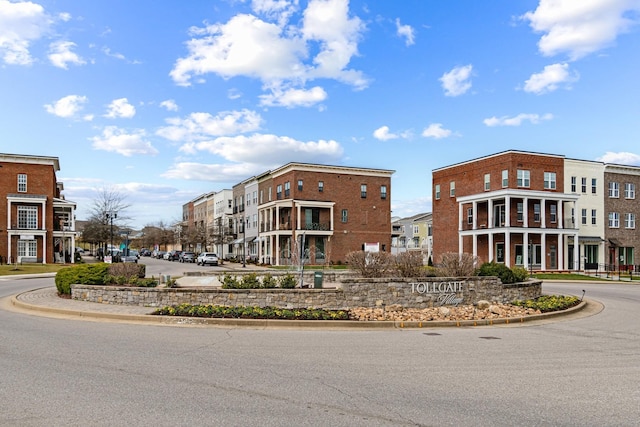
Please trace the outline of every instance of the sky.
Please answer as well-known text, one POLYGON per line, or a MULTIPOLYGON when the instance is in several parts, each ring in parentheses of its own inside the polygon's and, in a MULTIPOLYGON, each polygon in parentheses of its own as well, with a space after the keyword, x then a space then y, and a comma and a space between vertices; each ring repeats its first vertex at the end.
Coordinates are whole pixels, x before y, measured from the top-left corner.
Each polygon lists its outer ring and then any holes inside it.
POLYGON ((120 194, 128 208, 120 214, 131 228, 173 223, 182 219, 182 205, 205 193, 227 189, 250 177, 293 161, 395 170, 391 183, 392 216, 404 217, 431 211, 431 170, 510 149, 562 155, 571 158, 640 166, 640 0, 404 0, 400 1, 320 0, 91 0, 0 0, 0 152, 59 157, 65 198, 77 203, 77 220, 88 219, 93 202, 106 190, 120 194))

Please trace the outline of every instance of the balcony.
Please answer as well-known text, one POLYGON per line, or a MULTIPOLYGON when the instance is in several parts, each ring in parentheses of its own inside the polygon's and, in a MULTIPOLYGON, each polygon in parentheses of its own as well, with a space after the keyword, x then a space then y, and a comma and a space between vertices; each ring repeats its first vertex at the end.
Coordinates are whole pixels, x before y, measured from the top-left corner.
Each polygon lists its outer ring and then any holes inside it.
POLYGON ((312 222, 310 223, 306 223, 302 225, 302 229, 304 230, 325 231, 329 231, 330 229, 330 223, 325 222, 321 222, 317 223, 312 222))

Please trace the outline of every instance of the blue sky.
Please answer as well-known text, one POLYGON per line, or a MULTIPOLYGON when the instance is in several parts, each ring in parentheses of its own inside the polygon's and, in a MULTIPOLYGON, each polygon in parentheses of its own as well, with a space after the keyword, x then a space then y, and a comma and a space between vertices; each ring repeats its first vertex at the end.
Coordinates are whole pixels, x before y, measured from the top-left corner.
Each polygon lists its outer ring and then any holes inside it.
POLYGON ((454 163, 510 149, 559 154, 574 158, 640 166, 640 0, 444 0, 363 1, 331 0, 200 0, 180 1, 70 0, 30 1, 0 0, 0 152, 59 157, 66 198, 78 204, 77 219, 86 219, 92 202, 104 188, 124 195, 130 227, 181 220, 181 206, 202 193, 221 190, 254 175, 292 161, 392 169, 392 216, 407 216, 431 210, 431 170, 454 163))

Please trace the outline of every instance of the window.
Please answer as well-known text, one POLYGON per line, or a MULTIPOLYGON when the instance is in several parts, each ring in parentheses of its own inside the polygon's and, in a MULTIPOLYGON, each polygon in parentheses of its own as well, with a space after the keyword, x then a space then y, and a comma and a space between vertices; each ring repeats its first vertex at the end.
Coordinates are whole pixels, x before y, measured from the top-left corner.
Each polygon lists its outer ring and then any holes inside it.
POLYGON ((318 184, 318 190, 319 192, 323 192, 324 188, 324 183, 323 181, 319 181, 318 184))
POLYGON ((571 179, 571 191, 572 193, 576 193, 577 183, 577 178, 574 176, 572 176, 571 179))
POLYGON ((419 234, 419 225, 414 225, 413 228, 413 234, 419 234))
POLYGON ((635 199, 635 184, 631 183, 625 183, 625 188, 624 192, 625 196, 625 199, 635 199))
POLYGON ((494 205, 494 227, 501 227, 505 225, 506 213, 505 205, 503 204, 496 204, 498 205, 494 205))
POLYGON ((484 177, 484 189, 485 191, 489 191, 491 186, 490 185, 490 174, 485 174, 484 177))
POLYGON ((290 183, 288 180, 284 185, 284 193, 285 197, 290 197, 290 183))
POLYGON ((587 223, 587 209, 582 209, 581 212, 581 224, 586 225, 587 223))
POLYGON ((435 199, 438 200, 440 199, 440 185, 438 184, 436 185, 435 186, 435 199))
POLYGON ((529 188, 530 186, 530 171, 526 170, 517 170, 517 186, 520 187, 529 188))
POLYGON ((609 228, 619 228, 619 214, 616 212, 610 212, 608 218, 608 222, 609 228))
POLYGON ((253 227, 256 228, 257 228, 258 224, 258 216, 257 214, 253 214, 252 219, 253 227))
POLYGON ((256 204, 257 204, 257 190, 255 191, 253 191, 253 203, 256 204))
POLYGON ((259 194, 260 200, 260 204, 263 204, 264 202, 264 190, 260 190, 259 194))
POLYGON ((541 206, 539 203, 535 203, 537 204, 534 204, 534 222, 540 222, 541 220, 541 206))
POLYGON ((18 192, 27 192, 27 175, 25 174, 18 174, 17 176, 18 192))
POLYGON ((552 223, 556 223, 557 221, 557 205, 553 204, 551 205, 550 206, 550 222, 552 223))
POLYGON ((298 191, 302 191, 303 189, 303 180, 298 180, 297 183, 298 191))
POLYGON ((556 189, 556 173, 550 172, 544 172, 544 189, 556 189))
POLYGON ((619 184, 616 182, 609 182, 609 197, 612 198, 619 198, 619 184))
POLYGON ((33 206, 18 206, 18 229, 37 229, 37 217, 38 211, 37 207, 33 206))
POLYGON ((502 173, 502 187, 504 188, 508 187, 508 170, 503 170, 502 173))
POLYGON ((582 193, 587 193, 587 179, 586 177, 582 177, 581 180, 581 189, 582 193))
POLYGON ((251 204, 251 195, 252 194, 248 193, 246 195, 246 206, 250 206, 251 204))
POLYGON ((282 199, 282 185, 277 185, 276 190, 276 196, 278 200, 281 199, 282 199))
POLYGON ((361 184, 361 198, 366 198, 367 196, 367 185, 365 184, 361 184))
POLYGON ((450 197, 455 197, 455 181, 451 181, 453 182, 450 182, 450 197))
POLYGON ((36 240, 29 240, 19 239, 18 242, 18 257, 37 257, 37 244, 36 240))
POLYGON ((347 209, 343 209, 341 212, 341 221, 342 223, 346 223, 348 220, 348 211, 347 209))
POLYGON ((467 211, 467 222, 468 224, 472 224, 473 222, 473 208, 468 208, 467 211))
POLYGON ((625 213, 625 228, 630 229, 635 229, 635 214, 633 213, 625 213))
POLYGON ((386 199, 387 197, 387 186, 385 185, 381 185, 380 189, 381 199, 386 199))
POLYGON ((428 224, 427 233, 428 236, 432 236, 432 224, 428 224))
POLYGON ((524 218, 524 206, 523 202, 518 202, 517 205, 517 220, 518 222, 522 222, 524 218))
POLYGON ((592 194, 596 194, 597 192, 597 180, 596 178, 592 178, 591 183, 591 190, 592 194))
POLYGON ((592 225, 596 225, 597 214, 597 210, 596 209, 592 209, 591 214, 591 223, 592 225))

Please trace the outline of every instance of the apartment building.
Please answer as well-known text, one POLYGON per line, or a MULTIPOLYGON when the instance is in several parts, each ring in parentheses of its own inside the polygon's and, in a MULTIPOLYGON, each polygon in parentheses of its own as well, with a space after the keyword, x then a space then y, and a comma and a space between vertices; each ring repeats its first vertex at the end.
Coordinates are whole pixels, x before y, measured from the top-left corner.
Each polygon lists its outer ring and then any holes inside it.
POLYGON ((638 262, 635 258, 635 249, 640 247, 640 235, 636 227, 636 220, 640 214, 640 205, 636 198, 636 191, 640 186, 640 167, 606 164, 604 168, 604 185, 606 192, 604 199, 604 210, 607 216, 602 220, 606 221, 604 237, 606 248, 606 261, 611 269, 631 269, 635 266, 635 272, 637 269, 638 262))
POLYGON ((257 177, 258 185, 258 204, 259 238, 258 257, 260 262, 276 265, 289 265, 302 255, 307 263, 318 264, 344 262, 347 253, 363 249, 385 251, 391 251, 391 176, 395 171, 388 170, 298 163, 290 163, 257 177))
POLYGON ((572 217, 576 210, 576 204, 581 195, 565 192, 565 160, 563 156, 534 153, 512 150, 436 169, 432 172, 433 184, 433 244, 435 263, 444 252, 469 253, 480 258, 480 262, 495 261, 510 266, 520 266, 528 269, 549 270, 561 270, 578 267, 577 259, 571 260, 567 249, 570 245, 574 254, 579 254, 579 231, 572 217))
POLYGON ((428 212, 402 218, 394 218, 392 222, 392 253, 397 254, 412 250, 414 251, 419 250, 423 252, 425 256, 425 264, 432 255, 432 247, 433 243, 432 232, 432 213, 428 212))
POLYGON ((6 154, 0 154, 0 197, 7 203, 0 203, 0 257, 2 262, 14 263, 33 262, 42 263, 65 262, 74 263, 75 241, 75 203, 65 200, 62 194, 63 184, 57 181, 56 174, 60 169, 58 157, 6 154))

